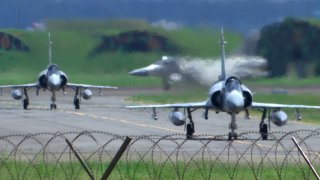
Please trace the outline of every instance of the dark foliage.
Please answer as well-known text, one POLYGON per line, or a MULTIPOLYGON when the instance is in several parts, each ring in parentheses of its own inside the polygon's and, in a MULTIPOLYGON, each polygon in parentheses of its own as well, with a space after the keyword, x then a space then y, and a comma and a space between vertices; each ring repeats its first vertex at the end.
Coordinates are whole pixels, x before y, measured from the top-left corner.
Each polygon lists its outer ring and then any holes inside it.
POLYGON ((15 37, 7 33, 1 32, 0 33, 0 52, 1 50, 10 51, 14 50, 19 51, 30 51, 30 48, 22 42, 22 41, 15 37))
POLYGON ((116 51, 133 52, 164 52, 169 54, 173 54, 179 52, 180 48, 174 43, 165 37, 153 32, 143 31, 134 30, 134 31, 123 32, 118 35, 114 36, 103 36, 102 41, 93 51, 90 55, 95 55, 104 52, 116 51))
MULTIPOLYGON (((297 73, 299 77, 306 77, 305 65, 312 62, 319 65, 320 51, 319 41, 320 39, 320 29, 316 27, 305 21, 288 18, 283 21, 279 23, 275 23, 271 25, 265 26, 261 31, 261 35, 258 41, 257 46, 257 54, 263 56, 268 60, 269 66, 269 71, 271 72, 271 76, 284 76, 287 72, 287 68, 288 64, 293 63, 296 69, 297 73)), ((319 76, 320 71, 316 72, 319 76)))

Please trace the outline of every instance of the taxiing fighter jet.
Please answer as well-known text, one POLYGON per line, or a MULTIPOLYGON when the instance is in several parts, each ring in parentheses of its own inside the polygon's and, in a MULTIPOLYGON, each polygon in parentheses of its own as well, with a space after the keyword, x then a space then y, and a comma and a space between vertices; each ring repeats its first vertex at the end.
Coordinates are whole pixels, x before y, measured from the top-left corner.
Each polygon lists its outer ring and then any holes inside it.
POLYGON ((51 49, 52 43, 50 37, 50 33, 48 34, 49 42, 49 63, 48 67, 39 74, 37 83, 26 84, 14 85, 0 85, 0 89, 5 88, 11 88, 15 89, 10 93, 15 100, 19 100, 23 98, 23 108, 26 110, 29 104, 29 99, 28 95, 27 90, 31 88, 37 88, 37 96, 40 89, 48 90, 52 92, 50 108, 55 110, 58 106, 55 104, 56 98, 56 91, 62 90, 65 95, 65 88, 70 88, 75 90, 74 105, 76 109, 80 109, 80 99, 81 97, 85 99, 90 99, 93 93, 89 88, 94 88, 99 89, 101 96, 101 89, 117 89, 117 87, 107 86, 100 86, 83 84, 79 84, 69 83, 67 76, 64 72, 59 69, 57 65, 52 64, 51 57, 51 49))
POLYGON ((209 90, 209 96, 207 100, 201 102, 181 103, 173 104, 151 105, 127 106, 128 109, 139 108, 151 108, 153 111, 153 118, 157 120, 156 108, 171 108, 173 109, 169 116, 172 123, 177 126, 182 125, 186 125, 186 137, 191 138, 193 137, 195 126, 192 116, 192 112, 198 109, 204 109, 204 118, 208 120, 208 111, 212 110, 216 112, 225 112, 231 116, 231 120, 229 127, 231 130, 228 135, 228 140, 237 139, 239 135, 234 131, 237 129, 236 116, 239 112, 244 111, 248 114, 248 108, 263 109, 263 113, 259 128, 262 139, 268 139, 268 126, 265 122, 265 118, 268 118, 272 122, 278 126, 284 126, 287 122, 287 114, 280 109, 283 108, 309 108, 320 109, 320 106, 292 105, 265 103, 261 103, 253 102, 253 94, 247 86, 243 85, 238 77, 232 76, 227 77, 225 69, 225 44, 223 30, 222 28, 221 33, 221 74, 217 82, 215 82, 209 90), (183 108, 187 113, 187 119, 185 114, 178 110, 183 108))

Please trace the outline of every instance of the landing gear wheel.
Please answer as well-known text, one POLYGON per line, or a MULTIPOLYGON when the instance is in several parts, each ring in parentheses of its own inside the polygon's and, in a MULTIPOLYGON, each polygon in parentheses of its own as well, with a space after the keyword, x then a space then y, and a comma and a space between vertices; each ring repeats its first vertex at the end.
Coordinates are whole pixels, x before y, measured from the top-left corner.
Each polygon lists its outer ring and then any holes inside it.
POLYGON ((186 127, 186 137, 187 139, 191 139, 193 135, 194 131, 194 129, 192 125, 193 124, 187 124, 186 127))
POLYGON ((230 141, 233 140, 237 140, 238 138, 238 137, 237 133, 235 133, 229 132, 228 137, 229 142, 230 141))
POLYGON ((29 104, 29 103, 28 99, 23 99, 23 109, 27 109, 27 108, 29 104))
POLYGON ((232 133, 230 131, 228 134, 228 139, 229 141, 232 140, 232 133))
POLYGON ((50 107, 51 111, 52 109, 56 109, 57 107, 57 105, 55 104, 51 104, 50 107))
POLYGON ((80 102, 79 98, 76 98, 74 101, 75 109, 80 109, 80 102))
POLYGON ((238 137, 237 133, 234 133, 234 140, 237 140, 238 138, 238 137))
POLYGON ((268 125, 264 123, 264 125, 263 123, 261 127, 260 128, 260 132, 262 140, 267 140, 268 138, 268 125))

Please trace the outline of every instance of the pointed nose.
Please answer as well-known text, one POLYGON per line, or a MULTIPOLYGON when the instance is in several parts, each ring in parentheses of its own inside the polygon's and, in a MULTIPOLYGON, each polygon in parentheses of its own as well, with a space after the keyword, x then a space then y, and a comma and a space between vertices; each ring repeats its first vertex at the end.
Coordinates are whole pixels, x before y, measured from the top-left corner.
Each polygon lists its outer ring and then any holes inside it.
POLYGON ((165 71, 164 67, 161 65, 156 64, 152 64, 146 67, 141 68, 133 70, 134 71, 129 72, 130 75, 141 76, 149 76, 147 75, 155 76, 159 76, 164 75, 165 71))
POLYGON ((48 80, 48 84, 49 88, 53 90, 57 90, 59 89, 61 85, 61 81, 60 76, 57 75, 57 74, 53 74, 49 76, 48 80))
POLYGON ((230 112, 235 113, 239 113, 242 109, 243 111, 244 103, 244 99, 242 95, 239 91, 235 91, 235 90, 227 94, 225 103, 226 109, 230 112))
POLYGON ((136 69, 130 72, 129 71, 129 75, 140 76, 148 76, 149 75, 149 71, 145 68, 139 68, 141 69, 136 69))

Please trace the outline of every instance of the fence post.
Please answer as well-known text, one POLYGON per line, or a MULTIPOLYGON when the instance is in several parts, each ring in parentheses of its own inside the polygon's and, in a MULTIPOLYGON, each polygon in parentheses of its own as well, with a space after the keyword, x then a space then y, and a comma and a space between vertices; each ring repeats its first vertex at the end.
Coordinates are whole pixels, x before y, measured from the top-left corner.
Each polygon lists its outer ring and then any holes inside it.
POLYGON ((80 156, 73 147, 71 143, 67 138, 66 141, 68 145, 77 158, 80 162, 82 166, 83 167, 90 178, 91 180, 95 180, 95 179, 92 173, 88 167, 85 163, 81 158, 80 156))
POLYGON ((312 171, 315 176, 318 180, 320 180, 320 178, 316 171, 307 157, 299 145, 294 136, 292 136, 292 139, 295 144, 297 147, 299 151, 302 155, 312 171))
POLYGON ((115 166, 128 146, 132 139, 127 136, 125 140, 121 146, 113 159, 106 170, 101 178, 101 180, 106 180, 108 178, 112 171, 115 166))

